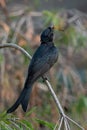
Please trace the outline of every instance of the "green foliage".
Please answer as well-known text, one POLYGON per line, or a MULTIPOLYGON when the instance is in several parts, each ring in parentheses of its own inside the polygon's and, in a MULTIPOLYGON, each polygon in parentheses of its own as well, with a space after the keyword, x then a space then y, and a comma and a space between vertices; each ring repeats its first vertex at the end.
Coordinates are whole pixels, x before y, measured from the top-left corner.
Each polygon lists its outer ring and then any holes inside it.
POLYGON ((24 127, 26 130, 31 129, 29 130, 34 130, 34 129, 31 123, 27 120, 24 120, 24 119, 20 121, 20 124, 22 124, 22 129, 24 127))
MULTIPOLYGON (((86 34, 85 36, 83 32, 84 31, 79 31, 74 25, 70 25, 65 31, 59 33, 58 31, 56 32, 58 36, 56 38, 56 43, 62 45, 60 44, 64 45, 63 44, 68 46, 69 45, 70 45, 76 48, 77 49, 82 48, 80 47, 86 46, 87 38, 86 34)), ((59 26, 63 24, 64 24, 64 19, 59 16, 58 12, 53 11, 55 12, 47 11, 43 11, 44 18, 45 20, 44 19, 44 24, 45 26, 54 25, 58 27, 59 26)))
POLYGON ((54 126, 54 124, 52 123, 47 122, 47 121, 36 119, 37 122, 42 125, 45 126, 51 130, 53 130, 54 126))
POLYGON ((87 97, 83 96, 82 96, 77 100, 76 105, 76 110, 79 114, 83 112, 84 112, 85 109, 87 109, 87 97))
POLYGON ((55 12, 45 11, 43 11, 43 16, 44 14, 45 23, 44 21, 45 26, 50 26, 48 25, 52 24, 56 26, 59 25, 62 21, 62 17, 60 20, 60 17, 59 17, 57 12, 53 11, 55 12))
POLYGON ((6 114, 6 112, 2 112, 4 113, 0 113, 0 129, 3 130, 20 130, 18 129, 22 130, 26 129, 27 130, 31 129, 29 130, 34 130, 32 125, 29 121, 25 120, 22 120, 18 118, 11 114, 6 114))
POLYGON ((84 34, 83 36, 83 32, 80 32, 77 30, 76 29, 74 26, 70 26, 68 29, 61 33, 61 37, 56 39, 56 42, 61 45, 62 44, 63 45, 75 47, 73 48, 77 51, 80 49, 82 49, 80 48, 86 46, 87 38, 84 34))
POLYGON ((34 112, 35 112, 36 108, 37 107, 33 107, 32 109, 28 111, 25 115, 27 117, 34 112))
MULTIPOLYGON (((34 128, 32 124, 27 118, 25 119, 20 119, 15 116, 11 114, 6 114, 6 112, 2 112, 4 113, 0 113, 0 129, 3 130, 20 130, 18 129, 22 130, 26 130, 24 129, 29 130, 34 130, 34 128)), ((48 128, 49 130, 53 130, 54 126, 54 124, 52 123, 50 123, 46 121, 38 119, 33 119, 33 121, 38 123, 39 124, 43 125, 43 126, 48 128)), ((37 108, 33 108, 31 111, 26 114, 26 116, 28 116, 37 108)))

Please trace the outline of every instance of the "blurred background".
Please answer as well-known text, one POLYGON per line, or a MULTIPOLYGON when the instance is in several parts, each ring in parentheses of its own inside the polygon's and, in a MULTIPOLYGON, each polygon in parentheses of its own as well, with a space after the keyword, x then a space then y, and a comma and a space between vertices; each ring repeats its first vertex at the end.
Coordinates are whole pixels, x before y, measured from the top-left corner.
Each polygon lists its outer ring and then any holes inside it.
MULTIPOLYGON (((80 1, 82 0, 72 0, 74 1, 66 0, 42 0, 44 1, 37 0, 31 1, 33 0, 0 0, 0 44, 9 43, 13 43, 18 45, 24 48, 28 52, 32 55, 36 49, 40 44, 40 35, 43 29, 51 25, 55 25, 60 26, 61 24, 70 23, 68 28, 62 32, 55 31, 55 36, 54 40, 55 44, 59 49, 59 60, 55 65, 48 73, 48 78, 52 85, 54 90, 56 93, 61 103, 66 114, 74 119, 81 124, 82 124, 85 129, 87 129, 87 13, 87 0, 80 1), (74 22, 69 22, 73 20, 71 19, 75 19, 74 22)), ((0 112, 5 111, 15 102, 21 91, 27 74, 28 65, 30 61, 22 53, 17 50, 9 48, 5 48, 0 50, 0 112)), ((33 124, 34 129, 41 130, 47 129, 40 120, 36 121, 32 120, 37 118, 48 122, 52 122, 54 125, 58 121, 59 117, 57 109, 55 103, 46 86, 40 78, 34 85, 28 110, 28 116, 26 117, 22 110, 21 106, 13 113, 22 120, 24 117, 33 124)))

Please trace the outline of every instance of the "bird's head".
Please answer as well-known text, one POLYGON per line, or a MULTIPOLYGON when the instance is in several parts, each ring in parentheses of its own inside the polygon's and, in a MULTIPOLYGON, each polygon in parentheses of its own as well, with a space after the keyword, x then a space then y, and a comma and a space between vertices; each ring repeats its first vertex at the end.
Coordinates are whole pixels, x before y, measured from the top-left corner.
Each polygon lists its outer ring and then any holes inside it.
POLYGON ((48 27, 48 28, 44 30, 41 34, 41 42, 52 42, 53 40, 53 32, 54 28, 52 27, 48 27))
POLYGON ((54 31, 54 30, 63 31, 67 28, 67 24, 65 23, 63 24, 58 25, 60 26, 54 26, 46 28, 41 34, 41 42, 46 42, 44 43, 48 42, 52 42, 53 41, 54 31))

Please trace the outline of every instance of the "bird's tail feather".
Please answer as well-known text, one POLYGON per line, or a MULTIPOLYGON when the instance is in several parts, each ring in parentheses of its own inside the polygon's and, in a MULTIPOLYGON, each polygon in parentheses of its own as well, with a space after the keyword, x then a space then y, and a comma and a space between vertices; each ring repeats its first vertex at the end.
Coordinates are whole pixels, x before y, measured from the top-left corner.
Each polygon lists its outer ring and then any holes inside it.
POLYGON ((29 87, 26 92, 26 94, 22 100, 21 101, 22 108, 24 111, 25 112, 26 112, 29 100, 30 95, 32 90, 32 87, 29 87))
POLYGON ((16 110, 19 105, 21 104, 24 111, 26 112, 28 104, 28 101, 32 90, 32 86, 30 84, 28 87, 24 87, 24 88, 21 93, 19 97, 15 103, 14 105, 13 103, 13 106, 7 110, 7 113, 10 113, 16 110))

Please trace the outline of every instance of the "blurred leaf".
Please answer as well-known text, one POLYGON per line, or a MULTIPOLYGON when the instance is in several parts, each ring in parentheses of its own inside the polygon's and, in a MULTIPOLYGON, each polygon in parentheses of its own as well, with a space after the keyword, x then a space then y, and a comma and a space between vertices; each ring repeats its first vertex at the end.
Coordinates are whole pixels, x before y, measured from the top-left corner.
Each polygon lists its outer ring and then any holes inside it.
POLYGON ((45 21, 44 26, 48 26, 51 22, 54 16, 52 12, 48 11, 43 11, 43 15, 45 16, 45 21))
POLYGON ((0 56, 0 63, 2 63, 4 57, 1 53, 0 56))
POLYGON ((36 120, 38 123, 43 125, 47 127, 51 130, 53 130, 53 129, 55 125, 52 123, 47 122, 43 120, 37 119, 36 120))
POLYGON ((29 111, 27 112, 25 116, 28 116, 33 113, 36 109, 36 107, 34 107, 29 111))
POLYGON ((5 123, 6 122, 1 121, 0 123, 1 125, 1 129, 3 126, 4 130, 14 130, 10 127, 11 126, 5 123))
POLYGON ((27 128, 29 129, 27 130, 34 130, 33 126, 32 125, 29 121, 25 120, 21 120, 20 123, 22 124, 27 128))
POLYGON ((78 51, 81 47, 85 47, 87 43, 87 36, 85 36, 81 33, 83 32, 79 33, 78 33, 77 37, 77 41, 78 45, 76 46, 78 49, 78 51))
POLYGON ((53 11, 55 12, 49 11, 43 11, 43 15, 45 16, 45 26, 49 26, 47 25, 52 24, 56 26, 57 27, 61 27, 59 28, 64 27, 64 20, 61 18, 60 17, 58 13, 58 12, 53 11))
POLYGON ((81 96, 77 102, 76 104, 76 108, 78 113, 82 113, 85 108, 87 109, 87 97, 83 96, 81 96))

